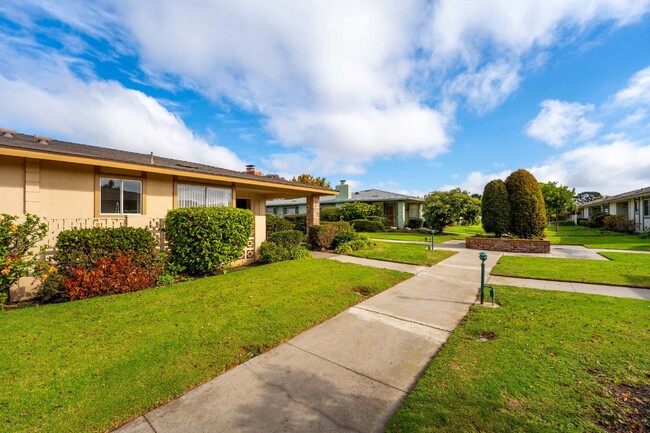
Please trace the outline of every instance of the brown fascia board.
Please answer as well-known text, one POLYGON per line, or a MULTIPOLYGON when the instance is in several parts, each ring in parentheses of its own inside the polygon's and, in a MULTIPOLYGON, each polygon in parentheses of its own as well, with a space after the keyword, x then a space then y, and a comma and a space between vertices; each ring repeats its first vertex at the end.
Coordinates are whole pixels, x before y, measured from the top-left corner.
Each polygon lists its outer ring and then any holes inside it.
POLYGON ((294 194, 307 193, 323 195, 337 195, 338 191, 325 188, 309 186, 288 181, 279 181, 260 176, 247 174, 198 163, 189 162, 154 156, 154 160, 164 164, 153 164, 136 161, 126 161, 113 158, 104 158, 91 155, 85 155, 80 152, 62 152, 52 148, 59 143, 75 146, 81 149, 85 147, 104 150, 115 155, 121 154, 149 160, 150 155, 141 154, 73 143, 61 142, 54 140, 48 145, 38 144, 35 137, 17 134, 12 138, 0 137, 0 155, 66 162, 88 165, 127 169, 146 172, 182 176, 200 179, 223 181, 248 186, 260 187, 276 193, 280 190, 294 194), (22 145, 26 140, 28 145, 22 145), (185 167, 196 168, 191 170, 185 167))

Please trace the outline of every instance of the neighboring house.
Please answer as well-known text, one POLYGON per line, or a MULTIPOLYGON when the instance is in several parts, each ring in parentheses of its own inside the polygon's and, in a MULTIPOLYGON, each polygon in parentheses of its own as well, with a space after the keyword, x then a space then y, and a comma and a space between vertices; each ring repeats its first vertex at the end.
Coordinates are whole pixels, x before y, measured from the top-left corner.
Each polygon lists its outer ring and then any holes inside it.
POLYGON ((622 215, 635 222, 636 232, 641 232, 650 229, 650 187, 646 187, 640 189, 592 201, 578 206, 577 217, 587 219, 593 216, 594 212, 601 212, 607 215, 622 215))
POLYGON ((308 215, 314 223, 318 223, 320 195, 336 195, 334 190, 294 183, 272 175, 264 176, 252 166, 241 172, 190 162, 131 152, 59 141, 46 137, 19 134, 12 130, 0 129, 0 213, 19 215, 29 213, 45 218, 50 226, 49 246, 60 230, 73 227, 114 226, 122 225, 160 229, 162 219, 170 209, 193 206, 229 206, 248 209, 255 214, 254 234, 243 258, 254 260, 256 249, 266 237, 265 221, 266 200, 279 197, 302 197, 311 204, 308 215))
MULTIPOLYGON (((330 196, 321 198, 320 203, 321 210, 328 207, 339 206, 345 203, 360 202, 376 205, 388 220, 389 226, 401 228, 405 227, 410 218, 421 218, 424 200, 416 197, 374 189, 360 191, 352 193, 349 184, 342 179, 340 184, 336 186, 338 196, 330 196)), ((303 214, 307 212, 306 199, 283 199, 266 201, 266 211, 281 217, 288 215, 303 214)))

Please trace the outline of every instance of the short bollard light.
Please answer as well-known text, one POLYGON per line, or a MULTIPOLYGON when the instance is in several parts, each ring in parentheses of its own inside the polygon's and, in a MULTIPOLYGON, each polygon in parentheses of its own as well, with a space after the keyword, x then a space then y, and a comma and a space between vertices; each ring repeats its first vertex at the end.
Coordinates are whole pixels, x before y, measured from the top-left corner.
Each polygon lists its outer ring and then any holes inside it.
POLYGON ((495 304, 495 290, 492 286, 488 286, 490 287, 490 293, 492 305, 493 307, 495 304))
POLYGON ((479 257, 481 261, 481 276, 480 297, 480 302, 482 306, 484 302, 485 272, 485 261, 487 260, 488 256, 486 252, 483 251, 479 253, 479 257))

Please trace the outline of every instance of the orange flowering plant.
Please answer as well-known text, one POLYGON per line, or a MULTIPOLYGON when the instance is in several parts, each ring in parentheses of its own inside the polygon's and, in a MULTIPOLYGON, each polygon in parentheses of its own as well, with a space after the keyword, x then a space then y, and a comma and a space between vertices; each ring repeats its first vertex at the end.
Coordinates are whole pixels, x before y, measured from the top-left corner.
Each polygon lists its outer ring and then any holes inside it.
POLYGON ((10 286, 21 277, 33 274, 44 279, 56 271, 48 264, 39 260, 38 256, 41 251, 35 245, 44 238, 47 233, 48 228, 47 224, 41 222, 38 216, 27 213, 23 222, 19 222, 17 216, 2 214, 0 218, 0 292, 8 295, 10 286))

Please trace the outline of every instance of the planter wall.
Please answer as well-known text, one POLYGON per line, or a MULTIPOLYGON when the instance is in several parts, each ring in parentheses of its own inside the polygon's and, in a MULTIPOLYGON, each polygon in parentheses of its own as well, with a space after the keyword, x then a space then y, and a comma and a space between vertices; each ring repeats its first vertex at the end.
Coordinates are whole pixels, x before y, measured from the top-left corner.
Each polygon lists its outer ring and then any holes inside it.
POLYGON ((499 238, 474 237, 470 237, 466 239, 466 248, 473 249, 491 251, 526 253, 550 253, 550 242, 542 240, 509 239, 499 238))

